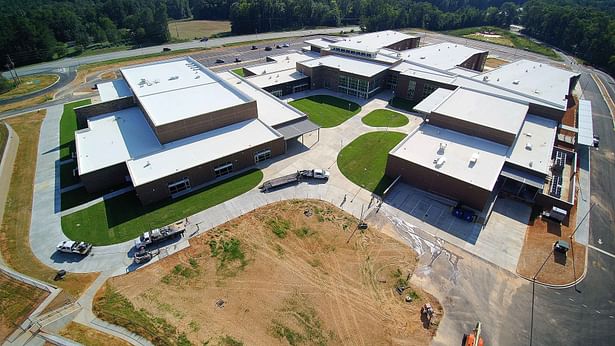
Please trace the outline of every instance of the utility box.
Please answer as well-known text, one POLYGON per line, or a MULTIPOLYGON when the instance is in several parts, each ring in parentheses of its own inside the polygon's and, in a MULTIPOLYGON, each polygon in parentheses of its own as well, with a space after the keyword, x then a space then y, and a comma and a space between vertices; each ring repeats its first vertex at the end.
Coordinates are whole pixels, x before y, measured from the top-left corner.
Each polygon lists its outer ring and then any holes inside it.
POLYGON ((542 215, 546 217, 554 220, 560 223, 567 217, 567 211, 563 209, 553 206, 551 210, 549 211, 544 211, 542 215))

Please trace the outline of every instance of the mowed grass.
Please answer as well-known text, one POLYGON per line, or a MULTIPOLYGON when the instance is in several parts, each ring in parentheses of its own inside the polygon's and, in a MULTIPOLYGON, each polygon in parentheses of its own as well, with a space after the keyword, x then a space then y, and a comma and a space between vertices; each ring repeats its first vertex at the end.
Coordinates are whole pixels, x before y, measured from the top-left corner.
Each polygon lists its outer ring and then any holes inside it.
POLYGON ((76 115, 74 109, 81 106, 87 105, 91 103, 90 99, 86 99, 70 103, 64 105, 64 109, 60 123, 60 160, 64 160, 70 158, 70 153, 75 151, 74 133, 77 129, 77 124, 76 115))
POLYGON ((191 194, 176 199, 164 201, 145 206, 141 204, 134 192, 129 192, 96 204, 90 207, 62 217, 62 227, 65 234, 70 239, 90 242, 96 245, 107 245, 122 242, 133 239, 148 230, 166 225, 221 203, 244 193, 257 186, 264 176, 260 170, 251 170, 212 185, 191 194))
POLYGON ((328 128, 338 126, 359 112, 362 108, 357 103, 328 95, 316 95, 290 102, 289 104, 308 115, 309 119, 322 127, 328 128))
POLYGON ((379 109, 371 112, 362 118, 362 122, 367 125, 374 127, 400 127, 405 125, 409 123, 409 119, 404 115, 400 113, 384 109, 379 109))
POLYGON ((37 105, 42 104, 53 99, 53 93, 45 93, 45 94, 33 97, 29 97, 25 99, 20 101, 7 103, 0 106, 0 113, 23 108, 29 107, 37 105))
POLYGON ((506 30, 495 27, 488 26, 486 27, 474 27, 448 31, 445 34, 481 41, 512 47, 525 50, 547 56, 555 60, 561 61, 561 58, 556 54, 554 50, 550 48, 537 43, 524 36, 518 35, 506 30), (492 32, 502 37, 490 37, 478 34, 482 32, 492 32))
POLYGON ((364 134, 357 138, 341 150, 337 158, 337 163, 341 173, 354 183, 376 194, 381 195, 390 184, 393 179, 384 175, 386 167, 388 152, 392 149, 406 137, 404 133, 385 131, 378 131, 364 134))
POLYGON ((5 148, 7 144, 8 138, 8 129, 5 124, 4 122, 0 122, 0 161, 1 161, 4 151, 5 148))
POLYGON ((43 89, 51 85, 56 82, 59 78, 59 76, 55 74, 44 74, 40 75, 32 75, 21 77, 21 83, 14 88, 5 93, 0 94, 0 100, 13 98, 35 92, 43 89))
POLYGON ((18 135, 20 140, 7 199, 3 221, 0 230, 0 251, 6 263, 15 270, 40 280, 49 282, 64 289, 71 295, 78 297, 91 283, 97 277, 98 273, 84 274, 69 273, 62 281, 53 281, 56 271, 40 262, 33 254, 30 247, 29 236, 31 217, 33 189, 37 157, 40 127, 45 115, 45 111, 38 111, 10 119, 6 121, 18 135))
POLYGON ((18 325, 24 321, 29 313, 30 313, 44 300, 48 293, 42 290, 13 279, 1 273, 0 274, 0 340, 4 340, 18 325))
POLYGON ((236 68, 238 69, 233 69, 232 72, 238 75, 243 77, 245 76, 244 69, 242 68, 236 68))
POLYGON ((119 338, 113 336, 76 322, 70 322, 59 333, 61 336, 88 346, 130 346, 131 344, 119 338))
POLYGON ((177 21, 169 22, 168 27, 171 34, 172 38, 183 40, 187 40, 200 39, 204 37, 209 37, 215 34, 230 32, 231 30, 231 26, 230 21, 195 20, 189 20, 187 21, 177 21))

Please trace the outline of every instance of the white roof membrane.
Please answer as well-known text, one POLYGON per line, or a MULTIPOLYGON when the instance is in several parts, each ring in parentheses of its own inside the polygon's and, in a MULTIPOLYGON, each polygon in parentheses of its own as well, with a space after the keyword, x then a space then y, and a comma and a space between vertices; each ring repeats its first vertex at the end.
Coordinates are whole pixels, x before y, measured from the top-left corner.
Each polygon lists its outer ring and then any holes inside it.
POLYGON ((551 158, 557 130, 557 124, 555 121, 534 115, 528 114, 525 119, 519 133, 509 151, 507 161, 513 164, 544 175, 548 175, 550 168, 551 158))
POLYGON ((353 58, 345 56, 328 55, 317 59, 301 62, 298 63, 309 67, 326 66, 332 68, 339 69, 340 71, 366 77, 371 77, 388 69, 390 65, 379 63, 372 61, 363 59, 353 58))
POLYGON ((125 97, 132 96, 133 94, 125 80, 120 79, 109 82, 96 84, 97 86, 101 102, 104 102, 114 100, 125 97))
POLYGON ((580 100, 578 108, 578 143, 582 145, 591 146, 593 145, 593 138, 594 134, 593 132, 592 111, 591 100, 580 100))

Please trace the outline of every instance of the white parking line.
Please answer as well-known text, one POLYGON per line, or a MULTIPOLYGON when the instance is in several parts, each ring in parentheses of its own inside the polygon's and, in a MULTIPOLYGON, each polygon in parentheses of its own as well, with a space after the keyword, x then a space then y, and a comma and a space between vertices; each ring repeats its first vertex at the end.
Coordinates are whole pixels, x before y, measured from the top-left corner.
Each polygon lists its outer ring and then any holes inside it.
POLYGON ((592 249, 600 252, 604 254, 613 258, 615 258, 615 255, 608 252, 604 250, 598 248, 592 245, 588 245, 588 247, 592 249))

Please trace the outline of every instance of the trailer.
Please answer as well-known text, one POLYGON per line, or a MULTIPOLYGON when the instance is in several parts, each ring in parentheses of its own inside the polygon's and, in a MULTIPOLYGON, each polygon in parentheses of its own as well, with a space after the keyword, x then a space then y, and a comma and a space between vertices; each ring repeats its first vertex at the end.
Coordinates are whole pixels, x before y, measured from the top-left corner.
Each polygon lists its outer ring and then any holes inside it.
POLYGON ((76 241, 66 240, 59 243, 56 247, 58 251, 66 253, 72 253, 77 254, 84 255, 88 255, 92 248, 92 244, 84 242, 76 241))
POLYGON ((143 233, 140 237, 135 240, 135 249, 139 250, 148 246, 171 238, 178 237, 182 236, 186 229, 187 220, 182 220, 172 224, 151 230, 143 233))
POLYGON ((275 188, 293 183, 299 182, 303 176, 298 170, 297 172, 287 175, 269 180, 263 183, 260 187, 261 190, 265 192, 275 188))

